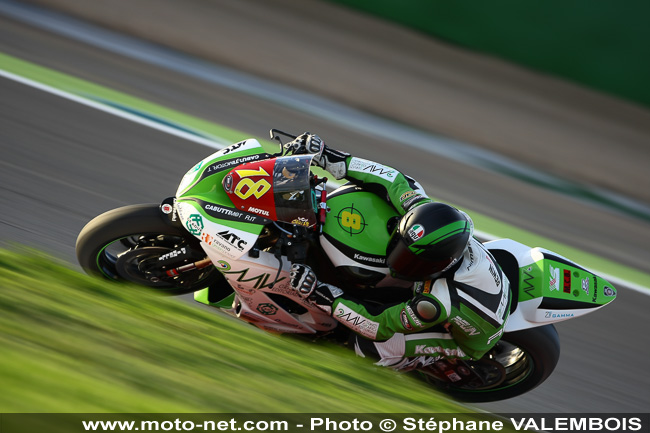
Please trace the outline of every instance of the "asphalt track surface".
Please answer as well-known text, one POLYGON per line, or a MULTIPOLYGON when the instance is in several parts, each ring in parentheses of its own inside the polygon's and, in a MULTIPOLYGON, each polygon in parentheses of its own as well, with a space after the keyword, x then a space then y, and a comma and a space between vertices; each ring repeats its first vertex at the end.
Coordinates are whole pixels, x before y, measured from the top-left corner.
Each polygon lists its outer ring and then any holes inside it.
MULTIPOLYGON (((638 259, 647 256, 647 224, 599 209, 535 187, 438 158, 427 158, 407 149, 396 150, 391 142, 370 139, 339 126, 268 102, 124 58, 0 18, 0 51, 185 112, 238 129, 251 136, 264 136, 270 127, 299 132, 305 130, 318 131, 327 141, 360 156, 386 162, 416 177, 432 195, 449 200, 633 267, 647 270, 647 262, 638 259)), ((172 194, 185 171, 212 150, 43 92, 0 77, 0 231, 0 241, 33 245, 74 264, 74 242, 81 227, 96 214, 122 205, 158 201, 172 194)), ((648 296, 620 287, 618 299, 603 311, 556 325, 562 340, 562 357, 553 377, 538 389, 520 398, 476 407, 495 412, 647 412, 650 405, 650 375, 646 374, 650 350, 648 334, 648 296)))

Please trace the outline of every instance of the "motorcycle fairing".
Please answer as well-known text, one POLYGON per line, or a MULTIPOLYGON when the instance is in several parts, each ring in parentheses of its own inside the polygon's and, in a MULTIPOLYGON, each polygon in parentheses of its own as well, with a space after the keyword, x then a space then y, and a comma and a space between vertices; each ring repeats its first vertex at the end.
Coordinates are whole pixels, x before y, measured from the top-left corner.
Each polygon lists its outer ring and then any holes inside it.
POLYGON ((486 247, 494 254, 516 291, 517 300, 515 309, 511 313, 504 331, 509 332, 561 321, 580 316, 596 310, 615 299, 616 291, 606 280, 581 266, 551 251, 540 248, 532 248, 508 238, 485 243, 486 247), (506 260, 509 254, 513 261, 506 260))
POLYGON ((207 157, 198 163, 185 174, 180 183, 176 193, 176 197, 180 197, 184 196, 200 182, 204 180, 208 177, 212 178, 211 186, 221 182, 229 170, 241 164, 248 162, 267 159, 270 155, 266 153, 260 143, 254 139, 249 139, 244 141, 234 144, 218 151, 207 157))
POLYGON ((338 322, 309 302, 301 298, 290 286, 289 272, 291 265, 286 257, 282 257, 282 269, 278 275, 279 262, 275 256, 261 250, 258 257, 252 258, 246 256, 233 261, 220 259, 213 251, 207 251, 215 265, 223 274, 234 291, 234 295, 216 303, 207 302, 209 288, 195 293, 195 300, 220 308, 227 313, 267 331, 281 333, 299 333, 310 334, 334 329, 338 322))
POLYGON ((256 139, 249 139, 220 150, 201 161, 188 171, 182 179, 176 194, 176 211, 183 226, 193 235, 200 239, 205 250, 218 252, 221 258, 234 260, 242 256, 252 248, 263 227, 270 220, 261 216, 236 209, 222 186, 223 180, 232 169, 245 163, 270 158, 256 139))
POLYGON ((240 225, 251 226, 250 230, 239 229, 234 226, 238 223, 228 222, 228 225, 221 224, 219 219, 210 218, 205 212, 203 208, 198 207, 194 201, 186 201, 182 202, 177 202, 176 209, 180 219, 188 231, 201 240, 201 244, 206 252, 218 252, 219 258, 223 258, 235 260, 239 258, 249 251, 254 245, 263 226, 249 223, 238 224, 240 225))
POLYGON ((370 270, 369 277, 373 273, 385 275, 389 272, 386 266, 386 246, 390 238, 389 225, 389 220, 398 215, 394 208, 375 194, 371 193, 353 185, 346 185, 333 192, 328 198, 327 204, 329 211, 320 241, 321 245, 334 266, 345 272, 349 271, 355 273, 355 278, 359 278, 362 270, 370 270))
POLYGON ((273 158, 262 161, 249 162, 238 166, 230 171, 223 180, 223 188, 230 199, 237 209, 262 216, 274 221, 280 221, 312 228, 316 223, 316 203, 310 182, 311 177, 310 168, 313 155, 295 155, 273 158))

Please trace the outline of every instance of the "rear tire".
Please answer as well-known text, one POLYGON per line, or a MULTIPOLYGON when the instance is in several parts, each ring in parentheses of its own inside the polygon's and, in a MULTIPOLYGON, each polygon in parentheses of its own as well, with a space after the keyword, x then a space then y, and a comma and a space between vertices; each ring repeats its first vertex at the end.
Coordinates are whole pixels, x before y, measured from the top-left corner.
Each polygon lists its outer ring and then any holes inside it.
MULTIPOLYGON (((504 334, 502 338, 488 355, 492 361, 498 361, 506 369, 506 379, 494 388, 478 390, 467 390, 455 388, 451 386, 441 390, 461 402, 488 402, 509 399, 530 391, 545 381, 556 367, 560 354, 560 344, 558 334, 553 324, 504 334)), ((424 378, 435 386, 440 386, 428 379, 424 378)))
POLYGON ((176 277, 167 277, 165 270, 203 259, 206 255, 197 239, 188 233, 180 223, 172 221, 160 211, 159 206, 154 204, 128 206, 112 210, 98 216, 89 222, 78 235, 76 249, 78 261, 85 272, 116 281, 127 281, 156 290, 157 292, 176 295, 192 292, 213 285, 225 282, 223 276, 213 266, 183 273, 176 277))

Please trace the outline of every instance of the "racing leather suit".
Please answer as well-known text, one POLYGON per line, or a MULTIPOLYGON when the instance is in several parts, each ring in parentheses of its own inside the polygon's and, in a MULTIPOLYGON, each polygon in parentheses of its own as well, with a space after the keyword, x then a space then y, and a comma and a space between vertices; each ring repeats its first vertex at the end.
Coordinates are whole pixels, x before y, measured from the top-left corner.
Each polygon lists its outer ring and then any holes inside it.
MULTIPOLYGON (((503 333, 510 307, 510 292, 508 280, 488 250, 478 241, 472 237, 462 258, 454 267, 435 280, 417 282, 413 284, 413 297, 405 302, 380 309, 365 306, 344 294, 335 298, 331 308, 332 317, 356 333, 354 344, 357 354, 363 356, 367 354, 380 357, 378 364, 399 369, 421 367, 442 358, 479 359, 494 346, 503 333)), ((425 193, 418 183, 391 167, 355 157, 326 147, 318 164, 339 179, 344 178, 380 194, 385 193, 385 198, 402 216, 415 206, 433 201, 425 193)))

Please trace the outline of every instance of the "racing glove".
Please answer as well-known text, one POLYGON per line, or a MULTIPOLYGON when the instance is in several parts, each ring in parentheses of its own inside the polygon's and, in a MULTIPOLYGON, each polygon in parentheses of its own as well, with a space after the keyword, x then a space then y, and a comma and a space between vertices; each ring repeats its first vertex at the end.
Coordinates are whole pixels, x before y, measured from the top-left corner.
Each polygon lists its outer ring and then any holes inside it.
POLYGON ((285 150, 291 151, 292 154, 300 155, 305 154, 312 154, 318 156, 320 156, 325 146, 323 140, 317 135, 306 132, 297 137, 293 141, 287 142, 284 146, 285 150))
POLYGON ((333 149, 325 145, 324 141, 317 135, 306 132, 294 140, 285 144, 285 149, 289 150, 294 154, 314 154, 313 163, 329 172, 338 180, 344 178, 347 174, 347 166, 346 159, 351 154, 333 149))
POLYGON ((340 288, 327 284, 319 283, 314 273, 309 266, 298 264, 293 264, 291 269, 290 278, 290 282, 292 289, 296 291, 302 298, 308 300, 317 307, 328 314, 332 315, 332 306, 337 298, 344 293, 340 288))

